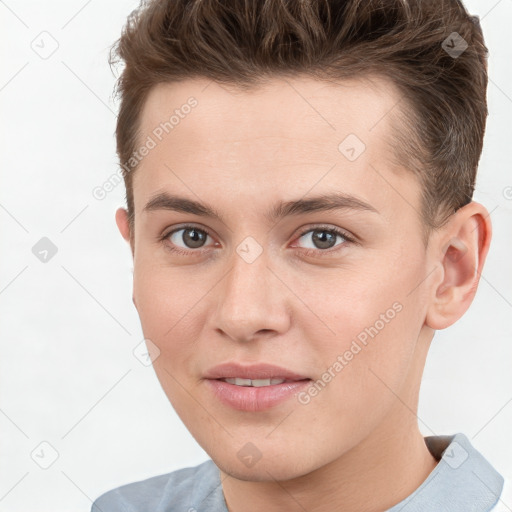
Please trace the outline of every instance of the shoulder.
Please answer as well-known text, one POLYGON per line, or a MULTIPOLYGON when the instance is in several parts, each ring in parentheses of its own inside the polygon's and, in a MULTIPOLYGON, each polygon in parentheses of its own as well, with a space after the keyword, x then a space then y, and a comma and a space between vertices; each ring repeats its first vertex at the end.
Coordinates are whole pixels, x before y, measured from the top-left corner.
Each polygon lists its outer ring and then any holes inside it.
POLYGON ((210 506, 209 510, 223 512, 223 496, 220 484, 220 475, 217 467, 211 459, 197 466, 179 469, 170 473, 156 476, 140 481, 127 484, 111 490, 98 497, 92 505, 91 512, 154 512, 167 510, 170 503, 178 510, 197 512, 208 503, 210 506))

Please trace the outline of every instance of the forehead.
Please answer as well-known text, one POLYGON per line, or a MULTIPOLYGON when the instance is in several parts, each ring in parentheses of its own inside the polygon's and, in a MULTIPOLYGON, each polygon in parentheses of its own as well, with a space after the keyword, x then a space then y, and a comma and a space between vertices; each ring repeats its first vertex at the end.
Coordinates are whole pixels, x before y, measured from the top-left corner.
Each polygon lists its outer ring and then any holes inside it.
MULTIPOLYGON (((185 177, 188 188, 199 195, 206 190, 224 190, 223 184, 230 184, 229 192, 233 192, 233 179, 244 186, 254 195, 270 195, 289 191, 291 184, 295 187, 294 197, 314 187, 316 192, 325 192, 327 188, 345 188, 348 193, 360 192, 360 196, 380 194, 383 200, 393 194, 390 190, 384 190, 382 175, 395 171, 391 146, 393 111, 399 109, 400 95, 391 82, 379 77, 332 82, 320 81, 308 77, 274 78, 263 86, 248 91, 244 91, 204 79, 196 79, 156 85, 149 94, 141 116, 139 141, 154 140, 155 145, 141 161, 134 180, 136 211, 143 207, 142 201, 157 190, 176 187, 177 176, 185 177)), ((400 180, 411 179, 406 175, 400 173, 400 180)))
POLYGON ((309 150, 322 144, 322 151, 334 141, 349 133, 353 133, 366 140, 370 138, 371 132, 375 130, 372 145, 379 141, 379 136, 390 132, 391 112, 400 100, 400 95, 392 83, 381 77, 354 79, 335 82, 321 81, 302 76, 292 78, 275 78, 264 85, 247 91, 201 78, 179 82, 158 84, 150 91, 141 116, 141 133, 150 133, 162 123, 169 120, 174 112, 178 114, 172 122, 172 137, 181 142, 201 143, 201 148, 217 147, 219 142, 225 143, 230 139, 234 142, 241 142, 246 138, 253 142, 260 138, 265 138, 265 145, 274 143, 283 146, 282 138, 287 138, 289 143, 297 142, 297 146, 309 150), (198 104, 191 108, 186 105, 193 97, 198 104), (309 143, 304 147, 304 141, 309 143))

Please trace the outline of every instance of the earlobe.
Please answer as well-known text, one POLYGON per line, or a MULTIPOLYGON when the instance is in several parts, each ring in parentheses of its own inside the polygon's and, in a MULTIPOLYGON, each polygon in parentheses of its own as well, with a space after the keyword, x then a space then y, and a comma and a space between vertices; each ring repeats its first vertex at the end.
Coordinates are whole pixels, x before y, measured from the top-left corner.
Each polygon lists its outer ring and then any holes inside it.
POLYGON ((491 225, 488 212, 482 205, 473 202, 458 210, 437 237, 437 263, 442 269, 442 278, 431 290, 431 299, 426 318, 426 324, 433 329, 443 329, 453 324, 466 312, 474 298, 490 243, 491 237, 491 225))
POLYGON ((128 213, 126 209, 122 208, 118 208, 116 212, 115 217, 116 223, 121 234, 124 239, 128 242, 130 242, 130 231, 128 219, 128 213))

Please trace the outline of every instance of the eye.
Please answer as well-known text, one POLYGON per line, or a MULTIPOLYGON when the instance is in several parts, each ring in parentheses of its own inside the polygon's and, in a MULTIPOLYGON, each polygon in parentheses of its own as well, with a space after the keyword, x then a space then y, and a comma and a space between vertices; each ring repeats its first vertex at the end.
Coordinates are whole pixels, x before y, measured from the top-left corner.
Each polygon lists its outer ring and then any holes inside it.
POLYGON ((211 236, 207 230, 190 225, 186 225, 165 234, 160 238, 162 242, 166 243, 166 248, 172 251, 180 254, 189 255, 195 252, 201 252, 200 250, 211 236))
MULTIPOLYGON (((310 244, 310 247, 306 247, 304 252, 307 254, 311 254, 318 255, 319 252, 326 252, 331 253, 332 248, 337 246, 342 246, 349 242, 355 242, 355 240, 349 235, 340 229, 327 226, 317 226, 304 231, 300 234, 299 239, 303 239, 310 244), (340 243, 336 244, 337 239, 341 239, 340 243)), ((334 252, 338 250, 334 248, 334 252)))
MULTIPOLYGON (((344 246, 348 243, 355 243, 355 239, 344 231, 330 226, 315 226, 304 231, 300 234, 298 240, 304 239, 306 244, 310 243, 310 247, 305 247, 302 252, 308 255, 312 255, 317 256, 322 253, 330 254, 339 250, 332 248, 338 246, 344 246)), ((163 235, 160 239, 165 245, 166 249, 178 254, 189 256, 203 253, 202 249, 208 240, 212 238, 208 230, 192 225, 186 225, 173 230, 163 235)))

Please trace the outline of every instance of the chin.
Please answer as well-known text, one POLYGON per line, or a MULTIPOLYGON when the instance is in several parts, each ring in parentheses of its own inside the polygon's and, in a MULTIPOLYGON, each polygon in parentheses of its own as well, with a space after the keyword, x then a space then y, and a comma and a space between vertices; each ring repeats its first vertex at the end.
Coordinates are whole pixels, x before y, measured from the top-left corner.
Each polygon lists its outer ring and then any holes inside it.
POLYGON ((317 469, 323 465, 320 461, 316 461, 316 465, 313 461, 303 459, 297 460, 297 450, 295 449, 288 454, 262 454, 262 457, 250 467, 246 467, 244 463, 236 456, 233 458, 226 458, 226 454, 224 451, 218 458, 214 452, 210 456, 220 470, 234 478, 244 481, 262 482, 285 481, 301 477, 317 469))

